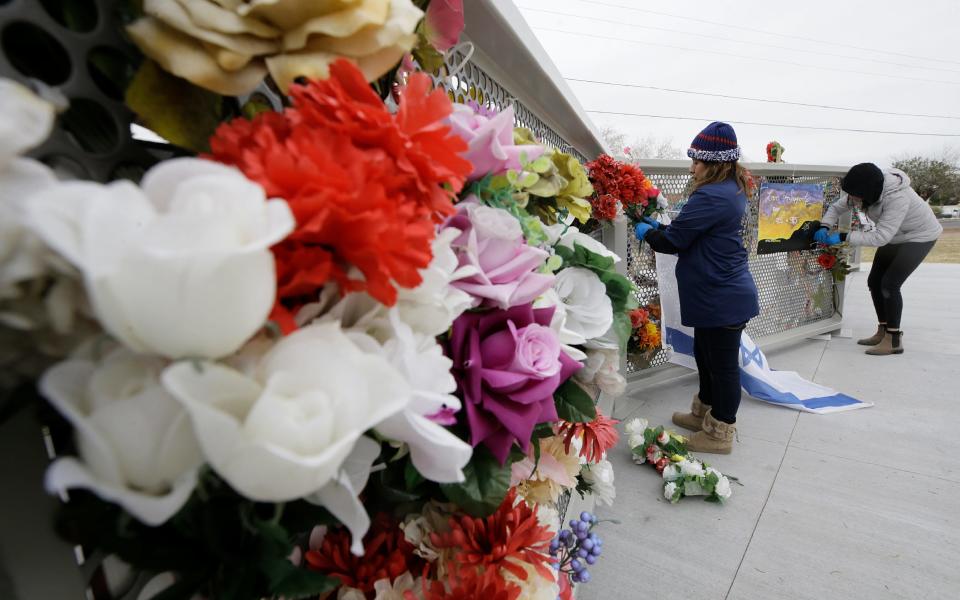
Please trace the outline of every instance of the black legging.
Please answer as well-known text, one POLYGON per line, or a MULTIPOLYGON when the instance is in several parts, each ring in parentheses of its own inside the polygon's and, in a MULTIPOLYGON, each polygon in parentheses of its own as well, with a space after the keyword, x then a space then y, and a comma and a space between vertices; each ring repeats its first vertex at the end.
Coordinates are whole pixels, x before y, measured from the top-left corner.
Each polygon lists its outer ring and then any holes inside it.
POLYGON ((910 274, 919 266, 935 244, 936 241, 895 244, 889 244, 881 247, 877 250, 868 279, 868 284, 879 322, 886 323, 887 329, 900 329, 903 304, 901 287, 910 274))
POLYGON ((718 420, 728 423, 735 423, 741 396, 740 367, 739 363, 741 334, 743 326, 734 327, 694 328, 694 353, 700 382, 699 397, 702 403, 711 406, 711 414, 718 420))

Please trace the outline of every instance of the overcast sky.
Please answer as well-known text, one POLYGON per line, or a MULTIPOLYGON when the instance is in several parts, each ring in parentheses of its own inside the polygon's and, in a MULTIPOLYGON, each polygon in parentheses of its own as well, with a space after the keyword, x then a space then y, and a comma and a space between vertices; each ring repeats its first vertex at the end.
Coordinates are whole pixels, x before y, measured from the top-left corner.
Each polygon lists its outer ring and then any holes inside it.
POLYGON ((747 159, 764 161, 766 143, 775 139, 785 146, 787 163, 850 165, 867 160, 885 166, 899 155, 939 155, 945 147, 960 148, 960 3, 956 0, 855 0, 804 0, 792 1, 724 0, 669 2, 645 0, 514 0, 563 76, 572 78, 782 101, 954 118, 927 118, 812 108, 571 81, 570 85, 586 110, 697 118, 682 120, 589 113, 597 127, 614 127, 631 138, 666 137, 685 150, 696 133, 711 120, 732 121, 747 159), (950 134, 955 136, 922 136, 813 130, 741 124, 737 121, 853 129, 950 134), (590 37, 547 29, 583 33, 590 37))

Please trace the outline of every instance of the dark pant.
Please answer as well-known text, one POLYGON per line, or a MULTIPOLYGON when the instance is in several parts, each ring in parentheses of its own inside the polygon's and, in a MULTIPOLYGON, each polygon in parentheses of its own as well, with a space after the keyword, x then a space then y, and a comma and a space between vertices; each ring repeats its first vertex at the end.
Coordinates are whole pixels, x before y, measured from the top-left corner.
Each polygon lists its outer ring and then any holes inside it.
POLYGON ((935 241, 925 242, 890 244, 881 247, 877 250, 868 279, 868 284, 879 322, 884 323, 891 329, 899 329, 903 305, 901 287, 910 274, 916 269, 934 246, 935 241))
POLYGON ((741 396, 740 369, 739 362, 741 333, 745 326, 694 328, 694 354, 698 370, 700 387, 699 396, 701 403, 711 406, 711 413, 715 419, 729 423, 735 423, 741 396))

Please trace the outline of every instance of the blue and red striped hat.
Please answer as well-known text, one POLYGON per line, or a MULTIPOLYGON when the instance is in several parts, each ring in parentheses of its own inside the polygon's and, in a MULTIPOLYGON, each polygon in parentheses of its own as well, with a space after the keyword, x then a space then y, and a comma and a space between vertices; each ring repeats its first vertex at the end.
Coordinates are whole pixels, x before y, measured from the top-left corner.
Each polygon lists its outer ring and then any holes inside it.
POLYGON ((705 128, 696 136, 687 152, 689 158, 706 162, 733 162, 739 160, 741 152, 734 129, 729 124, 721 122, 713 122, 705 128))

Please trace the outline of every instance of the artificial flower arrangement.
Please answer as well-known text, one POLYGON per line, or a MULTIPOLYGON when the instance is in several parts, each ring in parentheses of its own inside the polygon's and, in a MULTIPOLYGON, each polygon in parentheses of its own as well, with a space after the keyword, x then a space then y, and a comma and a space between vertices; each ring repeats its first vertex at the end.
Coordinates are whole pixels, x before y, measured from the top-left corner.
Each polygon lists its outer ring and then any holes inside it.
POLYGON ((407 599, 570 597, 570 582, 589 579, 551 555, 551 541, 561 540, 555 508, 563 495, 576 491, 613 502, 613 470, 605 455, 618 439, 613 423, 595 408, 596 393, 622 394, 619 360, 631 330, 627 312, 636 307, 633 284, 614 270, 619 258, 572 224, 590 185, 582 165, 514 129, 512 111, 454 104, 422 73, 410 73, 397 89, 398 109, 392 113, 370 82, 382 72, 370 55, 345 52, 374 37, 388 60, 415 30, 407 1, 365 2, 387 12, 356 14, 356 31, 318 26, 327 17, 283 9, 283 0, 266 8, 207 6, 237 26, 231 35, 188 24, 172 2, 148 2, 134 38, 161 69, 227 94, 246 90, 268 72, 287 94, 289 106, 219 122, 200 156, 169 159, 150 169, 139 183, 59 181, 46 166, 18 155, 41 142, 51 130, 55 110, 20 85, 0 80, 1 160, 4 253, 0 257, 3 327, 24 326, 62 359, 43 373, 38 388, 73 434, 57 441, 57 458, 46 473, 46 488, 66 498, 57 519, 58 532, 70 542, 113 555, 138 570, 156 574, 151 586, 166 597, 407 599), (40 300, 45 310, 20 314, 26 299, 40 300), (531 184, 533 172, 550 181, 550 188, 531 184))
POLYGON ((604 154, 587 164, 594 193, 590 200, 592 207, 592 217, 601 222, 611 222, 622 212, 634 224, 639 223, 646 216, 652 216, 660 209, 659 202, 660 192, 644 174, 640 168, 630 163, 617 160, 608 155, 604 154))
POLYGON ((834 281, 839 282, 844 281, 846 277, 852 270, 848 259, 850 248, 847 243, 842 243, 831 246, 820 244, 815 244, 816 260, 819 267, 832 273, 834 281))
POLYGON ((628 313, 631 321, 632 329, 628 346, 628 352, 646 354, 654 352, 662 346, 662 339, 660 325, 660 304, 655 302, 643 307, 634 309, 628 313))
POLYGON ((722 503, 732 496, 731 481, 738 481, 733 477, 722 473, 689 453, 686 448, 685 439, 681 436, 660 426, 651 428, 645 418, 635 418, 625 424, 625 429, 634 462, 639 465, 647 463, 663 476, 663 496, 672 503, 678 503, 682 497, 703 496, 705 501, 722 503))

